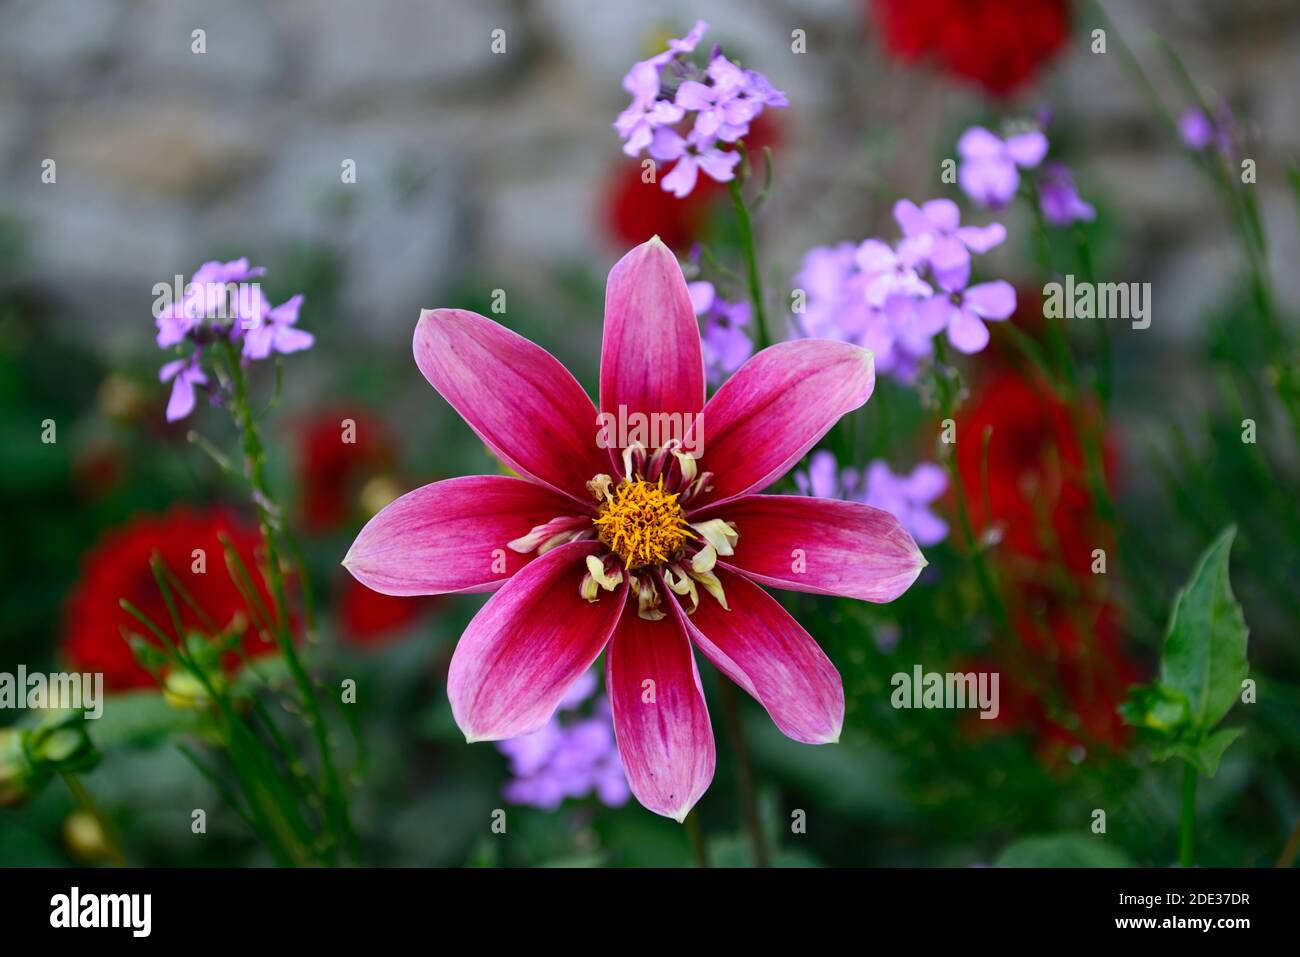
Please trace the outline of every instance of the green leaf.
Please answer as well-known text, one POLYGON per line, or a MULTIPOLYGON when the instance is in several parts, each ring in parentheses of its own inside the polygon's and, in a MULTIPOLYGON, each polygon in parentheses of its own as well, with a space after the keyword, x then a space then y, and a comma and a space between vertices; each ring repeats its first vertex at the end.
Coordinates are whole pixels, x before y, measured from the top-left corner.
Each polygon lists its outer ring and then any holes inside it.
POLYGON ((1208 733, 1224 716, 1236 701, 1249 670, 1246 653, 1248 631, 1241 608, 1233 594, 1229 579, 1229 556, 1236 531, 1235 527, 1228 527, 1201 557, 1190 580, 1177 596, 1162 649, 1161 684, 1186 695, 1191 709, 1189 717, 1192 729, 1208 733))
POLYGON ((1221 758, 1226 749, 1245 731, 1240 727, 1228 727, 1219 729, 1195 743, 1179 742, 1172 745, 1164 756, 1179 756, 1189 762, 1207 777, 1214 777, 1221 758))
POLYGON ((996 866, 1035 868, 1053 867, 1060 868, 1112 868, 1133 866, 1131 859, 1121 850, 1108 845, 1105 835, 1058 834, 1020 839, 1006 847, 994 862, 996 866))

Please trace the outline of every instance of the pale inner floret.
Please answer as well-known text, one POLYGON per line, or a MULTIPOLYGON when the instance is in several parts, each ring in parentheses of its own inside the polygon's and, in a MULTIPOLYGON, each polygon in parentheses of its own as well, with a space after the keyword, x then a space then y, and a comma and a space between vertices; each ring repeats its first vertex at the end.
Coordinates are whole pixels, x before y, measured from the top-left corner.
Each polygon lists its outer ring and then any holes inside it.
POLYGON ((667 562, 681 551, 688 540, 696 537, 687 523, 685 512, 679 502, 679 493, 665 493, 662 476, 654 484, 641 479, 621 481, 599 507, 597 516, 593 521, 600 539, 623 561, 625 567, 630 570, 667 562))

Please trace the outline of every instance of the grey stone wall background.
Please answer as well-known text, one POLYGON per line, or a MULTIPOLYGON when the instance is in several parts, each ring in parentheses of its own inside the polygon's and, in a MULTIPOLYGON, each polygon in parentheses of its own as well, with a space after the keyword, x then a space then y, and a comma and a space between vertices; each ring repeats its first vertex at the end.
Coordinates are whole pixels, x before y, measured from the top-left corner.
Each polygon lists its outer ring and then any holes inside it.
MULTIPOLYGON (((135 348, 150 287, 216 253, 321 245, 338 255, 344 300, 363 335, 405 340, 415 313, 441 285, 468 267, 518 283, 543 283, 548 263, 579 261, 600 277, 619 253, 600 230, 602 187, 621 154, 610 124, 625 101, 619 78, 660 29, 683 29, 699 16, 713 24, 710 36, 763 70, 789 95, 777 188, 760 224, 766 267, 788 282, 808 246, 895 230, 887 213, 895 194, 921 199, 938 193, 937 165, 969 118, 1027 114, 1049 103, 1085 196, 1123 221, 1124 255, 1113 278, 1154 282, 1156 336, 1183 340, 1237 261, 1227 224, 1211 191, 1163 132, 1114 52, 1093 56, 1082 31, 1040 85, 1003 107, 923 70, 906 69, 885 58, 857 0, 677 0, 655 4, 622 0, 278 0, 8 0, 0 4, 0 213, 19 222, 28 244, 16 281, 57 302, 61 314, 112 349, 135 348), (357 185, 340 184, 342 160, 357 161, 357 185), (41 163, 56 159, 58 184, 41 184, 41 163), (790 33, 807 30, 808 53, 791 53, 790 33), (507 53, 491 53, 491 30, 506 30, 507 53), (206 54, 190 52, 194 29, 206 30, 206 54)), ((1284 302, 1300 300, 1295 207, 1282 175, 1283 160, 1300 152, 1300 5, 1291 0, 1108 0, 1107 9, 1148 65, 1160 67, 1148 33, 1156 30, 1176 46, 1207 93, 1227 98, 1267 145, 1256 156, 1284 302)))

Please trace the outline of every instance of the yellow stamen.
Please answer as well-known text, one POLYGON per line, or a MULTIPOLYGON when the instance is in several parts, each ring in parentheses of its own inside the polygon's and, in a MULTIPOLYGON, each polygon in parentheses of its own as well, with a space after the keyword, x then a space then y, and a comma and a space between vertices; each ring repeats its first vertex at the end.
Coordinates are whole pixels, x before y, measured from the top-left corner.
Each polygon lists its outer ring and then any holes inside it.
POLYGON ((667 561, 680 550, 687 540, 695 537, 687 523, 684 511, 678 501, 679 494, 665 494, 661 476, 656 484, 640 480, 620 482, 612 496, 602 503, 593 522, 601 540, 622 559, 627 568, 634 569, 667 561))

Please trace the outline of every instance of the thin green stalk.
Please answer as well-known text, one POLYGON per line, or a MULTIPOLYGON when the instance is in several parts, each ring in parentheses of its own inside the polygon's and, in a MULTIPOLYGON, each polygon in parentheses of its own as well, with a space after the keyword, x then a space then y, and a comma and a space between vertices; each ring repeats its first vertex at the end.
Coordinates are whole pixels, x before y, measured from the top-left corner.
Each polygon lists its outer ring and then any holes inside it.
MULTIPOLYGON (((955 450, 950 450, 945 459, 955 492, 959 525, 971 555, 978 583, 989 611, 999 623, 1004 625, 1008 623, 1007 613, 984 558, 983 550, 976 538, 969 515, 964 485, 955 450)), ((941 336, 934 339, 936 353, 934 371, 942 419, 954 419, 955 398, 947 372, 947 354, 945 340, 941 336)))
POLYGON ((267 554, 268 577, 278 622, 276 632, 277 642, 299 692, 307 722, 312 732, 319 755, 326 794, 327 817, 332 828, 345 837, 355 859, 358 853, 357 839, 350 822, 347 803, 333 758, 329 732, 318 703, 315 690, 298 654, 290 631, 288 608, 277 537, 279 520, 271 514, 273 500, 265 474, 264 463, 265 456, 258 428, 249 403, 246 380, 233 344, 224 343, 225 359, 234 392, 232 407, 242 438, 245 462, 267 554))
POLYGON ((1187 868, 1194 866, 1195 827, 1195 799, 1197 783, 1197 769, 1190 763, 1185 763, 1181 792, 1181 807, 1179 827, 1178 847, 1179 863, 1180 867, 1187 868))
POLYGON ((767 328, 765 309, 751 218, 738 180, 733 178, 729 183, 729 190, 736 213, 740 230, 740 235, 745 261, 749 295, 753 306, 757 337, 756 345, 758 350, 764 349, 771 344, 767 328))
POLYGON ((62 772, 61 776, 84 811, 93 818, 100 830, 110 858, 116 867, 126 867, 126 861, 118 845, 115 834, 77 775, 71 772, 62 772))
POLYGON ((687 816, 684 822, 690 841, 696 865, 701 868, 707 868, 711 866, 698 817, 698 812, 692 810, 687 816))
POLYGON ((724 718, 737 766, 737 783, 741 801, 742 816, 753 849, 755 866, 764 868, 769 866, 769 857, 761 826, 756 797, 753 769, 739 714, 737 694, 730 682, 724 679, 720 684, 724 718))

